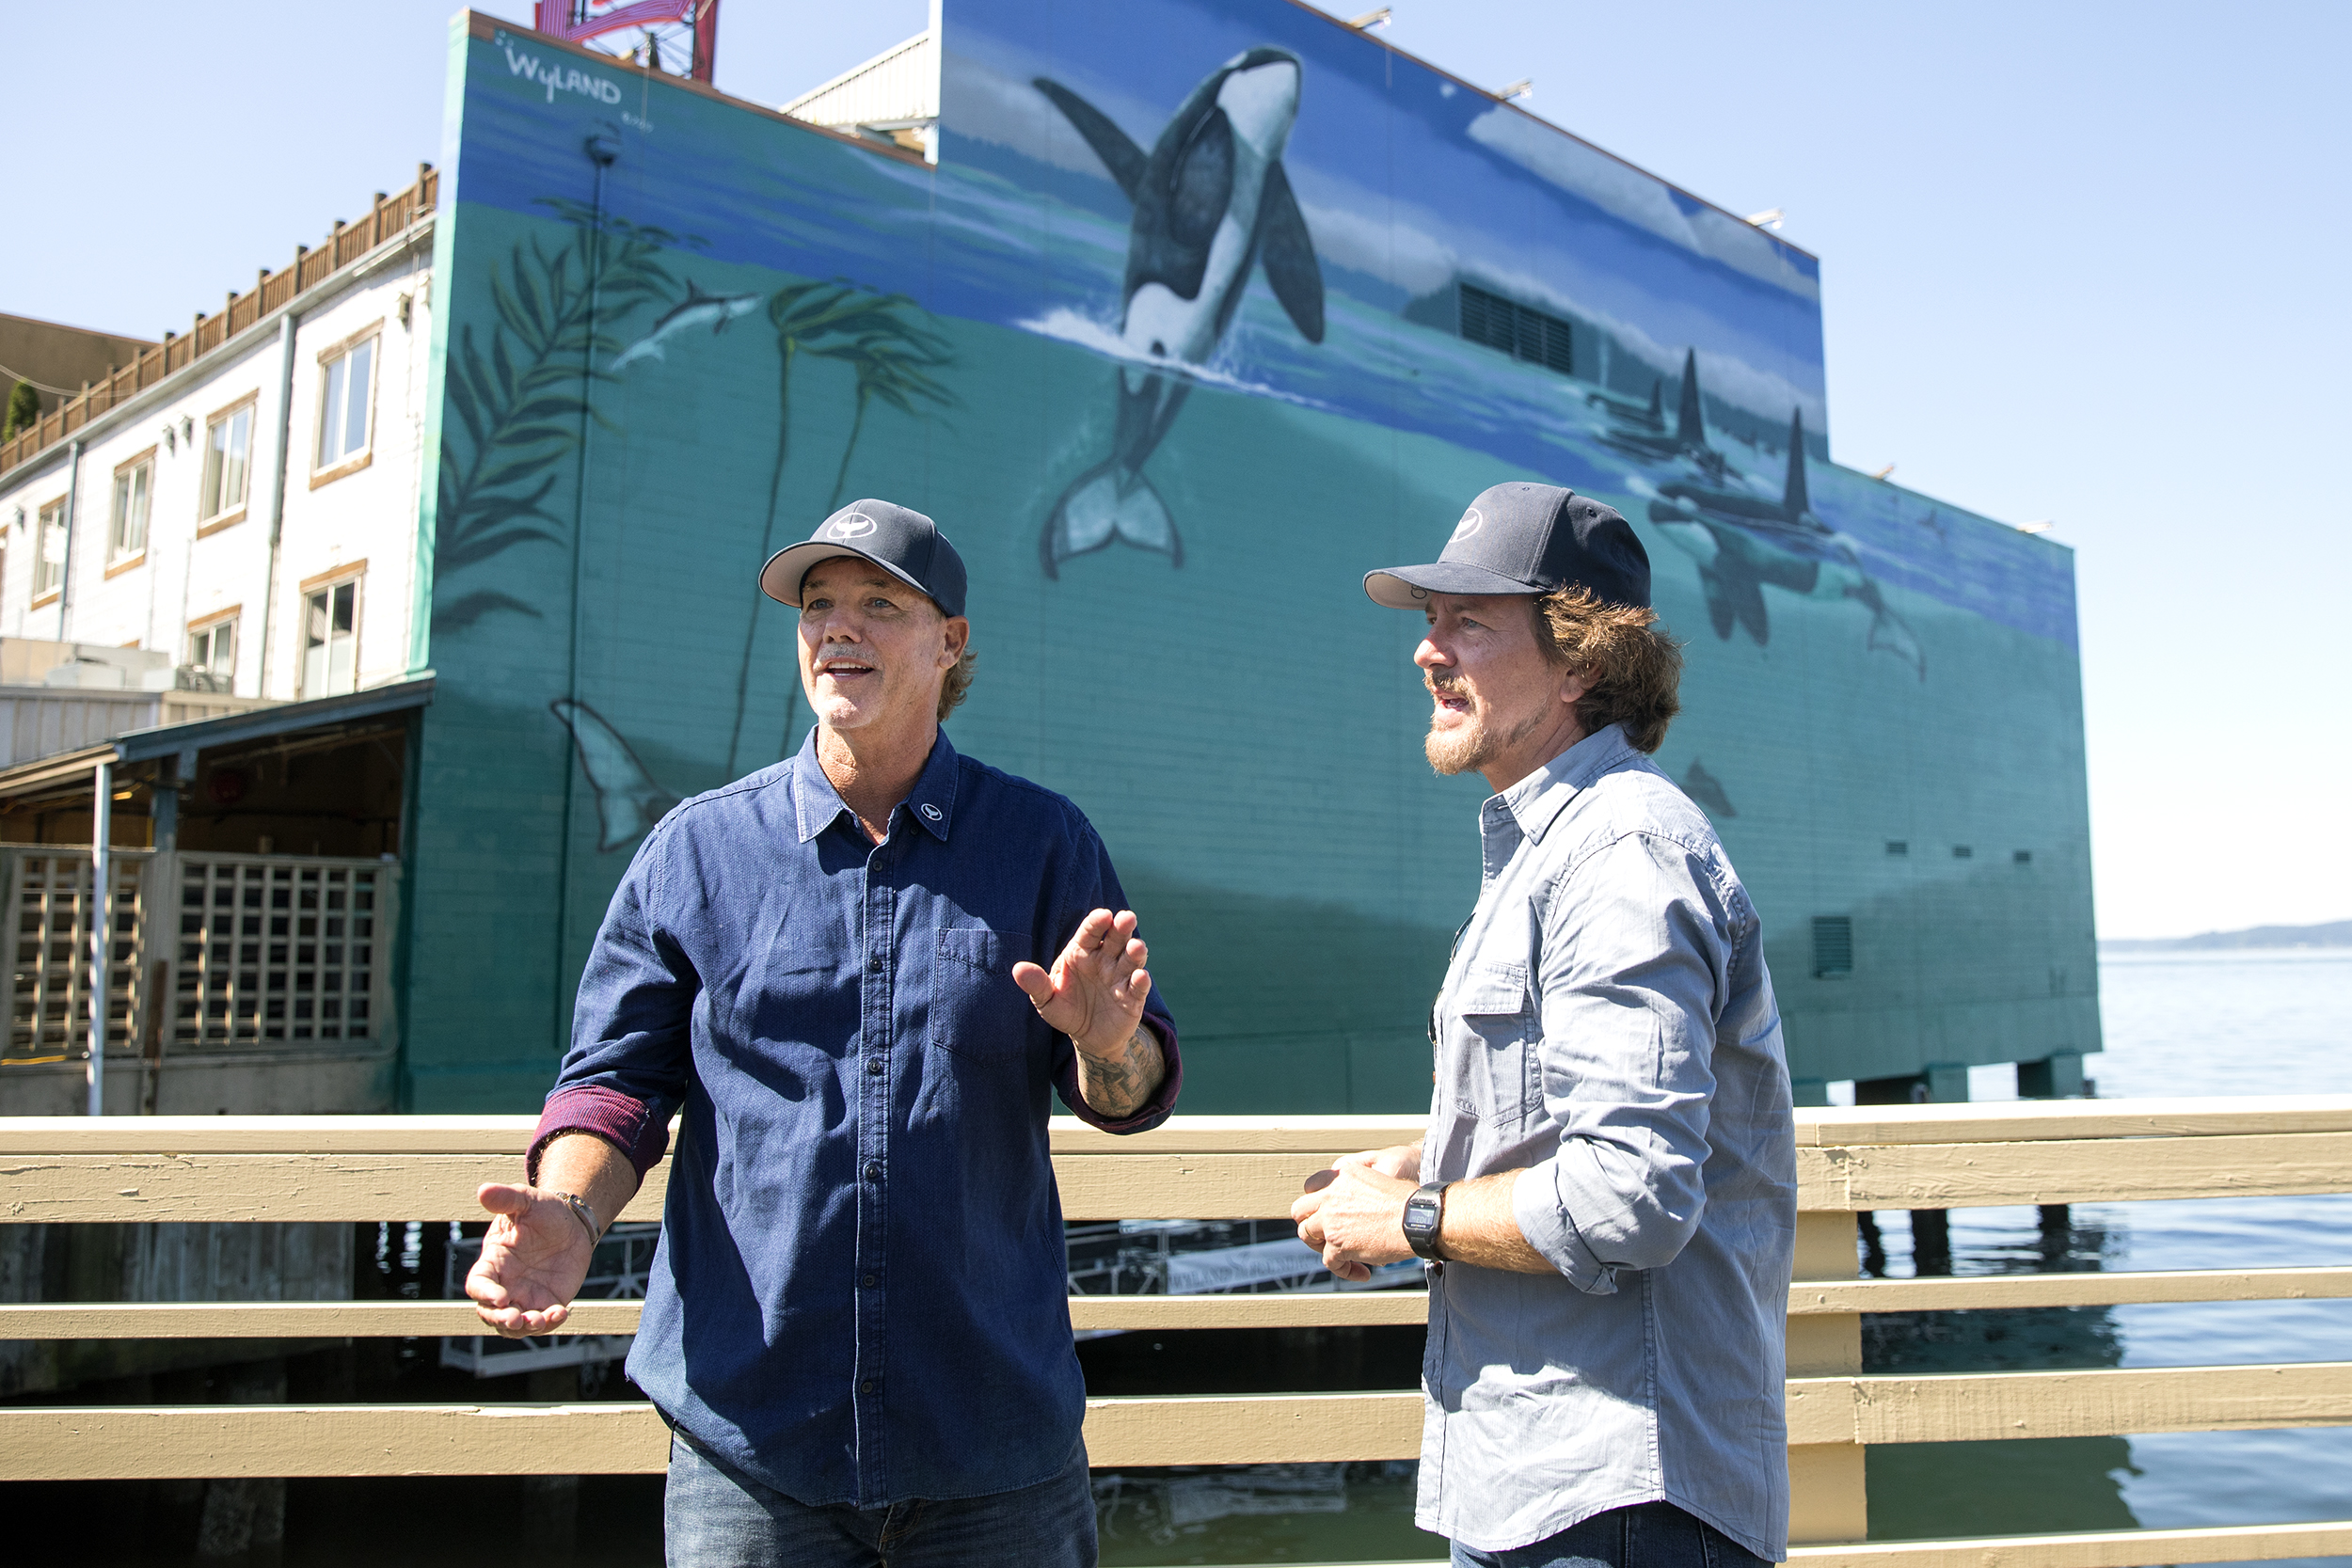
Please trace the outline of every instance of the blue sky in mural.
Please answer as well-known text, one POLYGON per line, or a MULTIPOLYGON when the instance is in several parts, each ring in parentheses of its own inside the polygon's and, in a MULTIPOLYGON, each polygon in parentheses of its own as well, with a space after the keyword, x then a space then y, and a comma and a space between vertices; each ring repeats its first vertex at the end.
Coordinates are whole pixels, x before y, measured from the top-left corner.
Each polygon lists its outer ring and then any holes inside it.
MULTIPOLYGON (((2352 505, 2323 457, 2344 442, 2352 312, 2337 277, 2352 236, 2338 189, 2352 112, 2332 68, 2352 50, 2352 10, 2315 3, 2226 10, 2178 4, 2053 8, 2006 0, 1948 13, 1831 2, 1773 8, 1713 0, 1663 8, 1536 0, 1451 0, 1401 7, 1388 39, 1482 85, 1534 77, 1529 109, 1737 213, 1785 206, 1789 238, 1819 256, 1835 454, 1973 511, 2016 522, 2049 517, 2076 553, 2103 930, 2126 936, 2346 915, 2352 846, 2296 826, 2330 819, 2352 768, 2352 717, 2328 673, 2340 664, 2341 584, 2352 578, 2352 505), (2217 602, 2256 623, 2217 635, 2194 624, 2217 602)), ((395 188, 439 146, 447 0, 391 0, 369 8, 366 49, 327 48, 312 6, 255 0, 228 29, 203 8, 138 0, 110 10, 103 65, 61 68, 54 52, 22 51, 4 70, 15 122, 38 137, 72 128, 72 163, 18 193, 19 243, 0 261, 0 309, 145 335, 175 327, 381 188, 395 188), (152 112, 93 112, 116 83, 194 77, 215 89, 152 112), (156 265, 155 234, 170 234, 171 264, 156 265)), ((720 85, 756 101, 778 103, 922 26, 920 0, 846 8, 792 0, 731 0, 720 85)), ((521 20, 526 0, 496 0, 483 10, 521 20)))

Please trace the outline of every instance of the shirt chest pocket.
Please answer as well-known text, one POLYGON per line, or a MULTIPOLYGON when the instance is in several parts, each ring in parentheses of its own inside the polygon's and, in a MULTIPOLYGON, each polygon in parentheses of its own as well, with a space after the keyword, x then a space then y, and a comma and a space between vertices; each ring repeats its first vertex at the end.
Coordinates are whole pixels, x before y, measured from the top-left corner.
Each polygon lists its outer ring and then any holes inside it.
POLYGON ((928 1035, 930 1044, 969 1060, 993 1060, 1021 1056, 1034 1033, 1042 1031, 1031 1002, 1009 976, 1013 964, 1030 959, 1032 943, 1026 935, 1000 932, 981 927, 938 929, 933 965, 928 1035))
POLYGON ((1464 1086, 1479 1116, 1493 1125, 1505 1128, 1518 1126, 1541 1101, 1537 1086, 1539 1019, 1523 969, 1514 965, 1480 965, 1465 974, 1453 1003, 1465 1029, 1468 1060, 1463 1063, 1464 1086))

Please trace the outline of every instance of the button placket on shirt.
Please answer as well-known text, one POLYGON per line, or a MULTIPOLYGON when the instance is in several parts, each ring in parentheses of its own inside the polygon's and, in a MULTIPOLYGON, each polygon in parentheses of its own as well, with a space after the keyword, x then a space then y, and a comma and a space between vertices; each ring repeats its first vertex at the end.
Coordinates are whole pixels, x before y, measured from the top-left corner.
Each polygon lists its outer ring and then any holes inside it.
POLYGON ((860 1086, 857 1142, 857 1333, 854 1371, 856 1478, 861 1506, 871 1507, 888 1497, 883 1407, 887 1185, 891 1103, 890 1059, 897 958, 895 947, 897 832, 868 851, 862 896, 865 953, 861 998, 860 1049, 866 1066, 853 1081, 860 1086))

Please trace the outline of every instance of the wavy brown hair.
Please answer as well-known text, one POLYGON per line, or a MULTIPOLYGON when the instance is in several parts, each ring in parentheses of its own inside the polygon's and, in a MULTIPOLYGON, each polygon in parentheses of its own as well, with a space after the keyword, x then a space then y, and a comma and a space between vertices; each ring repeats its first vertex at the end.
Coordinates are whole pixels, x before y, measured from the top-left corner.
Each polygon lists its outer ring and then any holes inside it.
POLYGON ((1606 603, 1579 584, 1534 598, 1532 617, 1539 644, 1554 663, 1581 672, 1591 688, 1576 705, 1580 726, 1589 735, 1612 723, 1623 724, 1629 743, 1645 754, 1657 752, 1679 709, 1678 682, 1682 668, 1682 645, 1669 636, 1651 609, 1606 603))
POLYGON ((936 719, 944 722, 955 707, 963 701, 973 681, 976 669, 976 654, 968 644, 957 662, 946 674, 940 695, 936 719))

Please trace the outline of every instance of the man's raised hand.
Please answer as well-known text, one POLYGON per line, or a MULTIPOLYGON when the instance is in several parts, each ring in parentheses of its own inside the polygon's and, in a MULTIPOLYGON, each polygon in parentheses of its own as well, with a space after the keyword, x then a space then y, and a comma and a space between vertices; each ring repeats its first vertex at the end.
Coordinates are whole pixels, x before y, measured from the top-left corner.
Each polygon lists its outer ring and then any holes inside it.
POLYGON ((1093 1056, 1110 1056, 1123 1052, 1137 1030, 1152 983, 1146 944, 1134 937, 1138 919, 1134 911, 1096 909, 1087 916, 1049 971, 1030 962, 1016 963, 1010 973, 1046 1024, 1070 1037, 1080 1051, 1093 1056))
POLYGON ((493 1214, 478 1260, 467 1277, 466 1288, 483 1322, 504 1338, 521 1338, 551 1332, 569 1317, 569 1304, 584 1282, 595 1246, 584 1222, 564 1199, 533 1187, 485 1182, 478 1191, 479 1202, 493 1214))

